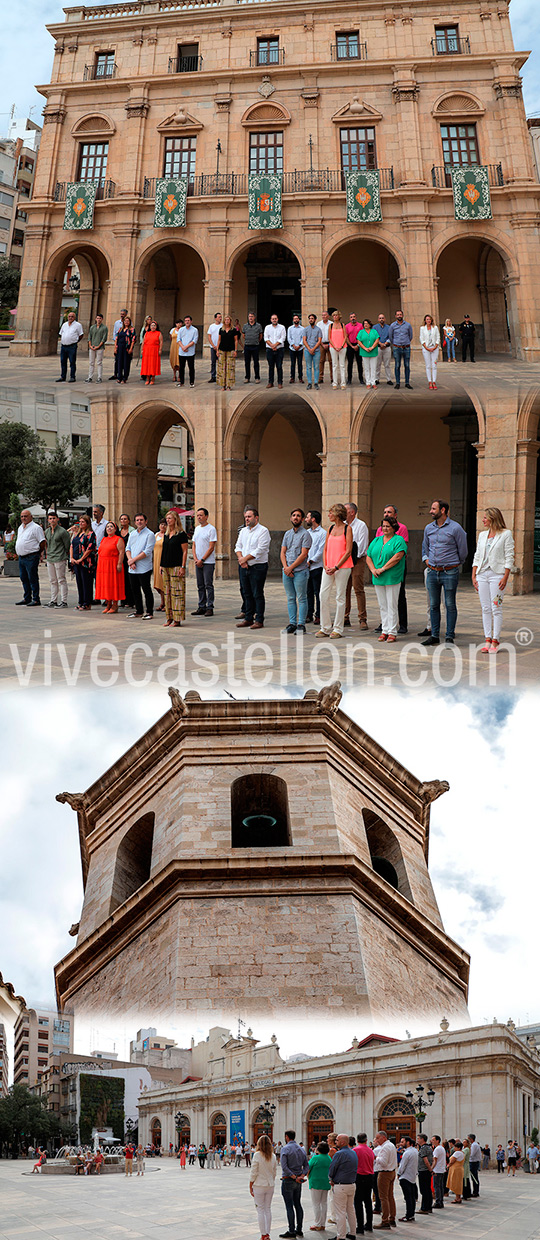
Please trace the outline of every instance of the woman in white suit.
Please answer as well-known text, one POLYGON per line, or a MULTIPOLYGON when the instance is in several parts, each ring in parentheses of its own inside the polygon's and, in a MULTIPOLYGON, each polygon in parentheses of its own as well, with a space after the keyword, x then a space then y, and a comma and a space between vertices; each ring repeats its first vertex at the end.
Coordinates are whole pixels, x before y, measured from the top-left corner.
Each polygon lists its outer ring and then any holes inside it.
POLYGON ((428 383, 429 389, 436 389, 437 366, 440 344, 440 334, 438 326, 434 322, 431 315, 427 314, 424 318, 424 322, 420 330, 420 338, 428 383))
POLYGON ((503 598, 510 573, 514 566, 514 541, 511 533, 506 527, 503 515, 497 507, 490 507, 485 510, 483 518, 484 529, 479 535, 472 570, 472 583, 478 593, 482 610, 485 644, 481 649, 481 653, 497 653, 502 624, 502 612, 503 598))
POLYGON ((277 1169, 277 1162, 269 1136, 265 1134, 258 1139, 256 1150, 251 1161, 249 1188, 257 1209, 258 1219, 261 1232, 261 1240, 270 1240, 271 1218, 271 1206, 277 1169))

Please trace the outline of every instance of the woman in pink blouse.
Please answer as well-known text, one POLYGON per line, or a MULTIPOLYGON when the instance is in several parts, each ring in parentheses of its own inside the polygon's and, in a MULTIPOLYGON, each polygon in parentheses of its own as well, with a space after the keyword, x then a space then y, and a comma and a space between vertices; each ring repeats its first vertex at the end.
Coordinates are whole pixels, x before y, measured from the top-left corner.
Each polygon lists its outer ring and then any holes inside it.
POLYGON ((329 340, 333 371, 333 388, 337 388, 339 382, 342 389, 346 389, 346 349, 347 339, 346 334, 339 311, 335 309, 332 314, 332 322, 329 333, 329 340))

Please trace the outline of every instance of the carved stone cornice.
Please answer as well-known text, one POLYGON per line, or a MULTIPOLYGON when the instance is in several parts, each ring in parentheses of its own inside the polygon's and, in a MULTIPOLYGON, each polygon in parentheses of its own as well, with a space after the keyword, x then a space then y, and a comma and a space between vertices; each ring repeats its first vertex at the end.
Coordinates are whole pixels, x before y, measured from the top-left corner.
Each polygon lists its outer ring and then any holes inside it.
POLYGON ((127 101, 125 105, 125 110, 128 117, 147 117, 150 107, 149 101, 146 99, 136 99, 134 98, 127 101))
POLYGON ((315 86, 313 87, 304 87, 301 92, 301 95, 304 101, 304 108, 313 107, 318 107, 318 105, 320 94, 319 88, 315 86))
POLYGON ((48 124, 53 123, 62 125, 67 115, 67 109, 62 105, 47 105, 43 111, 43 123, 48 124))
POLYGON ((417 102, 419 98, 419 87, 417 83, 411 84, 406 84, 394 83, 392 87, 392 95, 395 104, 409 101, 417 102))
POLYGON ((522 94, 522 85, 521 80, 511 83, 494 82, 493 86, 495 93, 497 99, 508 97, 509 98, 521 98, 522 94))
POLYGON ((230 94, 215 97, 216 112, 221 113, 229 113, 232 101, 232 95, 230 94))

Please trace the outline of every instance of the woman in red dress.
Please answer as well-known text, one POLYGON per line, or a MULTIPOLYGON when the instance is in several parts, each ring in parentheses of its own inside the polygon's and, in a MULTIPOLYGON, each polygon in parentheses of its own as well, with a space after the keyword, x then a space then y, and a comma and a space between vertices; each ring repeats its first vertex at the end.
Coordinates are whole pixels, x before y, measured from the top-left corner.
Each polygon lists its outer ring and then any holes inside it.
POLYGON ((96 597, 107 601, 102 614, 115 614, 118 610, 118 601, 122 601, 125 597, 123 563, 125 548, 124 539, 120 536, 118 526, 111 521, 106 524, 106 530, 99 547, 96 580, 96 597))
POLYGON ((145 385, 154 384, 154 377, 161 374, 161 352, 163 344, 163 338, 156 321, 152 319, 149 330, 146 333, 144 338, 141 365, 141 372, 146 376, 145 385))

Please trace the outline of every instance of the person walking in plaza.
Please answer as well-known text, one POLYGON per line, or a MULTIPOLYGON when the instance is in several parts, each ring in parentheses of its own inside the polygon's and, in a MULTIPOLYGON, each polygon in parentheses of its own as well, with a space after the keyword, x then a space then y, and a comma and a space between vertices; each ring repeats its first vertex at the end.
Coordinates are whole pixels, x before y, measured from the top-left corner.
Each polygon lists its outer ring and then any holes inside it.
POLYGON ((70 550, 70 537, 68 531, 60 523, 57 513, 51 511, 48 515, 48 527, 45 532, 47 568, 51 592, 51 598, 47 606, 51 608, 56 607, 67 608, 68 588, 66 576, 70 550))
MULTIPOLYGON (((526 1152, 526 1157, 528 1162, 530 1174, 537 1174, 538 1159, 540 1155, 540 1152, 537 1145, 531 1141, 526 1152)), ((473 1190, 473 1196, 475 1195, 473 1190)))
POLYGON ((426 1214, 431 1214, 433 1207, 432 1178, 433 1154, 433 1150, 428 1138, 425 1134, 420 1134, 417 1139, 418 1157, 418 1177, 419 1189, 421 1196, 421 1205, 419 1213, 426 1214))
POLYGON ((198 1148, 197 1155, 201 1169, 204 1169, 205 1165, 205 1161, 207 1157, 208 1151, 203 1141, 198 1148))
POLYGON ((286 1209, 288 1222, 288 1230, 280 1235, 280 1240, 291 1240, 295 1237, 303 1234, 303 1221, 304 1213, 301 1201, 302 1186, 306 1179, 309 1168, 307 1156, 304 1148, 296 1142, 294 1130, 287 1130, 285 1134, 285 1143, 281 1150, 280 1160, 282 1177, 281 1190, 286 1209))
POLYGON ((472 1195, 472 1189, 470 1173, 470 1142, 466 1137, 463 1142, 464 1161, 463 1164, 463 1200, 469 1200, 472 1195))
POLYGON ((308 317, 308 325, 304 330, 303 339, 304 357, 306 370, 307 390, 311 390, 313 385, 318 391, 319 384, 322 333, 320 327, 316 326, 316 315, 312 313, 308 317))
POLYGON ((507 1171, 507 1175, 510 1176, 515 1177, 517 1161, 517 1143, 512 1139, 508 1141, 506 1153, 507 1171))
POLYGON ((366 388, 376 389, 376 369, 380 338, 377 330, 369 319, 365 318, 358 330, 357 338, 359 354, 362 359, 366 388))
POLYGON ((400 1218, 399 1222, 408 1222, 415 1221, 417 1187, 416 1182, 418 1172, 419 1156, 412 1137, 406 1135, 404 1139, 405 1148, 401 1158, 397 1172, 405 1203, 405 1215, 400 1218))
POLYGON ((197 1149, 196 1145, 192 1143, 189 1147, 188 1156, 188 1166, 194 1166, 197 1154, 197 1149))
POLYGON ((188 1148, 185 1143, 183 1143, 179 1153, 179 1157, 180 1169, 185 1170, 187 1160, 188 1148))
POLYGON ((145 385, 154 385, 155 377, 161 375, 161 352, 163 345, 163 338, 157 322, 155 319, 151 321, 150 326, 144 337, 141 366, 141 374, 145 376, 145 385))
POLYGON ((70 550, 70 563, 74 565, 78 594, 78 601, 77 610, 91 610, 93 589, 93 581, 97 556, 97 550, 96 537, 92 528, 90 518, 84 513, 79 520, 79 530, 72 540, 70 550))
POLYGON ((336 1223, 336 1236, 331 1240, 346 1240, 350 1236, 356 1236, 356 1215, 354 1206, 358 1165, 358 1160, 355 1150, 350 1146, 348 1135, 338 1134, 336 1141, 336 1152, 332 1158, 328 1173, 328 1177, 333 1189, 333 1195, 336 1223))
POLYGON ((167 523, 164 517, 159 522, 155 537, 153 553, 153 590, 158 593, 160 600, 160 604, 155 610, 158 612, 165 610, 164 591, 164 586, 163 577, 161 571, 161 558, 164 536, 167 530, 167 523))
POLYGON ((254 379, 256 383, 260 383, 260 374, 259 353, 260 343, 263 338, 263 328, 256 318, 255 312, 248 312, 248 321, 243 326, 242 330, 243 340, 245 374, 244 383, 249 383, 251 379, 251 365, 253 362, 253 367, 254 379))
POLYGON ((238 338, 233 326, 231 315, 226 315, 219 330, 217 352, 217 385, 224 390, 232 390, 235 384, 235 365, 237 354, 238 338))
MULTIPOLYGON (((408 611, 405 584, 407 575, 407 557, 405 563, 404 576, 400 588, 398 599, 398 635, 406 635, 408 631, 408 611)), ((408 547, 409 539, 409 534, 407 526, 399 520, 397 507, 392 504, 387 504, 383 511, 383 518, 390 516, 395 518, 398 522, 397 534, 404 539, 408 547)), ((382 528, 380 525, 375 533, 378 538, 382 535, 382 528)), ((382 632, 382 626, 379 626, 377 631, 382 632)), ((427 636, 430 630, 420 635, 427 636)))
POLYGON ((395 1226, 396 1212, 393 1187, 397 1169, 397 1154, 395 1145, 388 1138, 386 1132, 381 1131, 376 1134, 374 1141, 375 1151, 375 1160, 374 1169, 377 1174, 377 1181, 378 1191, 381 1203, 381 1223, 374 1225, 374 1230, 385 1229, 390 1229, 395 1226))
POLYGON ((126 315, 123 322, 123 327, 117 336, 115 345, 116 363, 117 383, 122 384, 126 384, 129 377, 130 370, 136 338, 135 330, 133 329, 130 317, 126 315))
POLYGON ((436 381, 437 375, 437 363, 439 355, 440 343, 440 334, 438 326, 434 322, 431 314, 426 314, 424 318, 424 322, 420 330, 420 342, 422 349, 428 383, 428 387, 435 391, 437 387, 436 381))
POLYGON ((281 548, 280 557, 282 568, 282 578, 287 600, 289 622, 285 631, 289 634, 306 633, 307 601, 307 590, 309 578, 308 557, 312 542, 311 534, 304 527, 305 513, 300 507, 291 511, 291 529, 285 532, 281 548))
POLYGON ((96 579, 96 594, 105 604, 103 614, 115 614, 118 610, 118 602, 124 599, 124 578, 123 563, 125 551, 125 545, 115 522, 109 521, 106 526, 105 534, 101 541, 98 549, 96 579))
POLYGON ((81 323, 77 319, 74 310, 68 313, 67 321, 62 324, 59 334, 61 343, 60 355, 61 377, 56 382, 65 382, 67 377, 67 367, 69 361, 70 371, 70 377, 69 382, 76 382, 77 345, 84 333, 81 323))
POLYGON ((425 527, 422 546, 422 559, 428 569, 426 583, 430 601, 430 619, 431 635, 422 642, 424 646, 439 645, 441 613, 441 590, 444 590, 444 596, 446 615, 446 643, 454 644, 457 615, 456 596, 459 580, 461 566, 467 558, 467 535, 460 525, 449 518, 449 502, 442 500, 433 500, 430 511, 433 520, 425 527))
POLYGON ((39 564, 42 556, 46 553, 47 547, 46 537, 43 529, 39 523, 35 522, 29 509, 23 509, 21 513, 21 522, 17 534, 15 548, 18 559, 19 575, 23 589, 23 598, 14 605, 40 606, 39 564))
POLYGON ((108 337, 108 329, 103 320, 103 315, 99 313, 95 316, 95 321, 90 328, 88 337, 89 355, 89 362, 88 377, 85 382, 90 383, 93 381, 94 373, 96 369, 96 382, 101 383, 103 366, 104 347, 108 337))
POLYGON ((390 327, 387 323, 384 315, 379 313, 376 328, 379 338, 378 354, 376 361, 376 368, 375 381, 378 386, 380 379, 381 368, 384 366, 387 384, 394 387, 391 370, 392 350, 390 339, 390 327))
POLYGON ((326 1224, 328 1195, 330 1190, 330 1184, 328 1173, 332 1160, 329 1153, 329 1147, 326 1141, 320 1141, 309 1158, 308 1175, 308 1181, 314 1216, 314 1224, 310 1227, 310 1231, 326 1231, 326 1224))
POLYGON ((467 1136, 470 1143, 470 1154, 469 1167, 472 1195, 475 1198, 479 1196, 480 1181, 479 1179, 480 1165, 482 1157, 482 1149, 473 1132, 467 1136))
POLYGON ((303 385, 303 343, 305 331, 304 327, 300 322, 300 316, 294 313, 292 325, 288 327, 287 336, 287 341, 289 346, 290 358, 290 376, 289 383, 294 383, 296 370, 298 374, 298 381, 303 385))
POLYGON ((337 309, 332 312, 332 320, 329 332, 329 341, 333 375, 332 385, 335 390, 340 385, 342 389, 346 389, 346 344, 347 340, 340 313, 337 309))
POLYGON ((451 1204, 461 1204, 463 1199, 464 1171, 464 1167, 465 1155, 462 1142, 457 1139, 454 1144, 454 1148, 449 1161, 449 1167, 447 1179, 447 1190, 454 1193, 454 1200, 451 1204))
POLYGON ((432 1138, 431 1143, 433 1154, 432 1175, 435 1200, 433 1208, 440 1209, 444 1208, 444 1194, 446 1178, 446 1151, 441 1142, 441 1137, 437 1135, 432 1138))
POLYGON ((366 563, 372 574, 372 581, 375 588, 381 616, 381 631, 378 640, 393 642, 397 641, 398 617, 398 597, 405 570, 405 558, 407 554, 407 544, 398 532, 398 522, 395 518, 388 516, 381 523, 381 535, 372 540, 367 551, 366 563))
POLYGON ((196 573, 196 581, 198 592, 198 607, 191 615, 204 615, 210 618, 214 613, 214 588, 215 556, 217 541, 217 530, 208 520, 209 514, 206 508, 202 507, 197 510, 197 525, 194 531, 192 541, 192 550, 196 573))
POLYGON ((152 321, 151 315, 147 315, 143 323, 139 336, 139 368, 141 372, 140 377, 141 381, 146 379, 147 377, 142 371, 142 357, 144 341, 146 335, 150 328, 152 321))
POLYGON ((323 570, 320 593, 321 628, 316 637, 324 637, 341 638, 343 634, 347 583, 353 566, 352 552, 353 536, 351 527, 347 523, 347 511, 345 505, 337 503, 329 511, 330 526, 326 537, 323 555, 323 570), (335 592, 335 611, 333 627, 331 620, 331 602, 335 592))
POLYGON ((277 1169, 277 1161, 273 1149, 271 1140, 267 1134, 263 1134, 258 1140, 256 1149, 251 1162, 249 1182, 249 1191, 254 1200, 257 1211, 258 1221, 261 1233, 261 1240, 270 1240, 271 1221, 271 1205, 274 1192, 277 1169))
POLYGON ((125 1176, 131 1176, 133 1171, 133 1163, 135 1151, 135 1147, 129 1141, 124 1150, 125 1162, 125 1176))
POLYGON ((185 618, 185 579, 188 548, 188 540, 179 515, 175 510, 170 510, 166 515, 167 528, 163 541, 161 559, 161 570, 164 587, 165 609, 166 618, 164 627, 179 627, 185 618))
POLYGON ((184 387, 186 362, 188 367, 190 389, 193 388, 195 383, 195 352, 199 337, 198 329, 193 324, 191 315, 186 315, 184 319, 184 324, 180 329, 177 335, 179 350, 179 380, 176 386, 184 387))
POLYGON ((487 1143, 482 1149, 482 1170, 485 1171, 489 1170, 491 1154, 491 1150, 489 1144, 487 1143))
POLYGON ((497 1164, 497 1170, 498 1174, 504 1173, 506 1157, 505 1159, 505 1150, 500 1142, 497 1147, 495 1156, 497 1164))
POLYGON ((144 1158, 144 1151, 143 1147, 140 1143, 136 1148, 136 1154, 137 1176, 144 1176, 145 1163, 144 1158))
POLYGON ((411 389, 410 378, 410 362, 411 344, 413 337, 413 330, 411 324, 404 319, 402 310, 398 310, 395 315, 395 319, 389 329, 389 338, 393 353, 395 368, 395 388, 399 390, 401 383, 401 365, 403 361, 406 388, 411 389))
POLYGON ((451 361, 455 363, 457 360, 455 355, 456 337, 456 328, 452 323, 450 318, 447 318, 443 326, 443 347, 446 346, 447 356, 447 362, 451 361))
POLYGON ((183 325, 183 319, 178 317, 175 322, 169 333, 171 340, 169 355, 169 360, 171 368, 173 372, 173 381, 176 382, 179 378, 179 358, 178 335, 183 325))
POLYGON ((351 501, 346 504, 347 521, 352 530, 353 542, 356 549, 356 560, 353 552, 353 567, 347 584, 344 626, 351 627, 350 618, 352 593, 354 589, 357 605, 360 630, 368 631, 367 616, 367 611, 364 582, 367 549, 370 541, 368 528, 365 522, 359 519, 357 505, 351 501))
POLYGON ((279 323, 277 314, 271 314, 271 323, 264 328, 264 338, 268 368, 268 378, 267 389, 274 387, 274 375, 277 370, 278 389, 283 387, 283 367, 284 347, 286 339, 286 328, 279 323))
POLYGON ((235 548, 239 565, 240 588, 244 602, 244 613, 243 618, 236 627, 262 628, 264 624, 265 606, 264 587, 268 570, 268 560, 271 538, 269 530, 260 523, 258 509, 248 506, 244 510, 245 525, 239 532, 235 548))
POLYGON ((307 610, 306 623, 320 623, 320 588, 323 570, 323 555, 326 538, 326 531, 321 524, 321 515, 320 511, 313 509, 306 514, 305 526, 310 533, 312 540, 308 555, 308 567, 309 575, 307 591, 307 610))
POLYGON ((135 515, 135 531, 129 535, 126 547, 132 593, 134 600, 134 611, 129 614, 129 618, 142 618, 146 620, 152 620, 154 603, 151 582, 155 536, 153 532, 148 528, 146 514, 139 513, 135 515), (143 593, 146 606, 146 612, 143 608, 143 593))
POLYGON ((357 1171, 354 1204, 356 1219, 356 1234, 362 1234, 366 1231, 371 1233, 373 1222, 373 1196, 374 1176, 373 1172, 375 1157, 373 1150, 367 1143, 367 1134, 363 1132, 357 1135, 357 1145, 353 1147, 357 1157, 358 1167, 357 1171))
POLYGON ((358 375, 358 380, 361 385, 364 381, 362 359, 357 340, 360 326, 356 314, 352 313, 349 316, 349 322, 345 325, 346 341, 347 386, 352 384, 353 369, 355 361, 358 375))
POLYGON ((333 380, 333 368, 330 347, 329 335, 331 326, 330 313, 326 310, 322 312, 322 318, 316 324, 322 332, 321 345, 321 351, 319 380, 320 384, 324 384, 324 372, 325 364, 328 363, 331 383, 333 380))
POLYGON ((471 363, 475 363, 475 325, 472 321, 469 314, 465 314, 463 320, 458 329, 461 337, 462 353, 462 362, 465 363, 468 349, 471 363))
POLYGON ((510 574, 514 566, 514 542, 511 532, 506 527, 503 515, 497 507, 488 507, 482 517, 484 528, 479 535, 472 568, 472 583, 479 596, 482 613, 485 643, 480 652, 495 654, 499 646, 502 626, 502 613, 504 593, 510 574))

